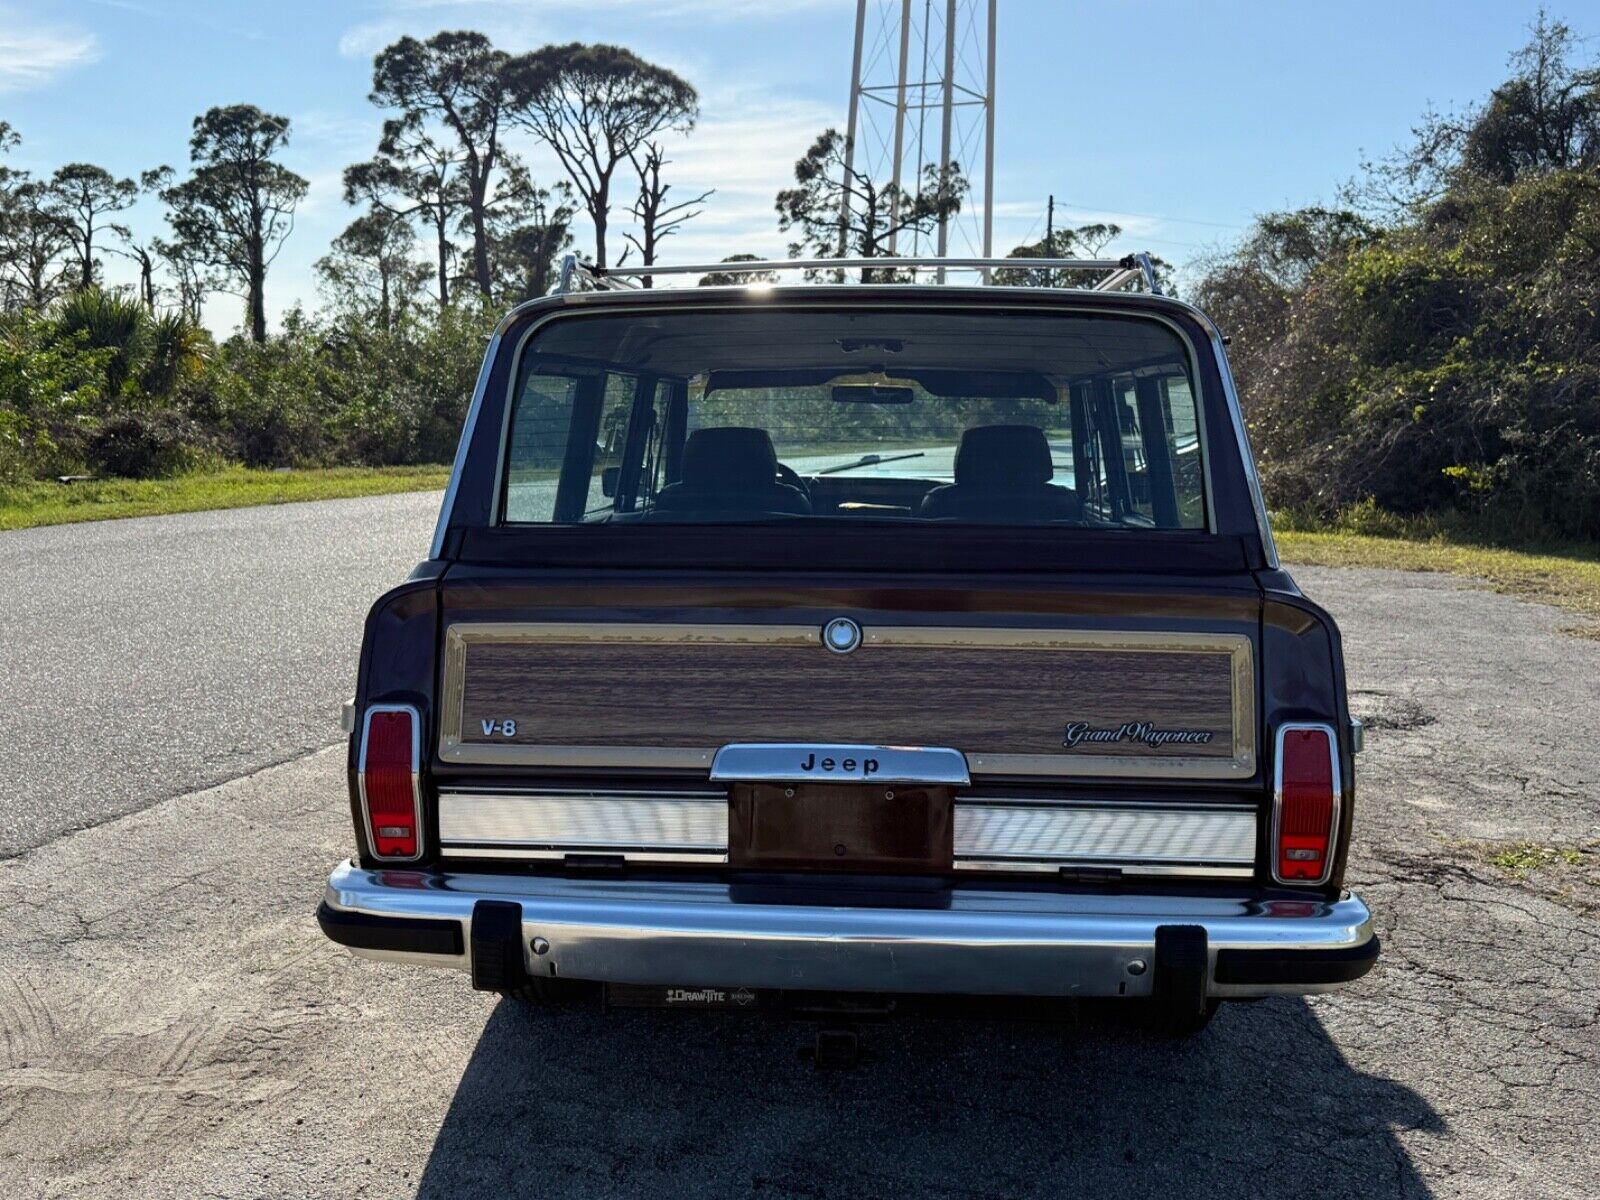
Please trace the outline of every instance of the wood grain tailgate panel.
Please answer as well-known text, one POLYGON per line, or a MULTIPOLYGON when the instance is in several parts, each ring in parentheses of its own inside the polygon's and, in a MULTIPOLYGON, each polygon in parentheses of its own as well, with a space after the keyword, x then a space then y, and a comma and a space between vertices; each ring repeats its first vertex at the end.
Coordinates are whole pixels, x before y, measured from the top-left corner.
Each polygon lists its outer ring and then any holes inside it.
POLYGON ((441 756, 448 761, 541 765, 702 766, 718 746, 732 742, 829 742, 951 746, 966 753, 975 772, 1236 778, 1254 771, 1254 689, 1249 638, 1227 634, 1166 634, 878 627, 851 655, 828 652, 815 627, 456 624, 447 639, 441 756), (1209 741, 1153 746, 1135 739, 1064 747, 1064 730, 1071 721, 1106 729, 1137 722, 1212 735, 1209 741), (516 732, 507 735, 499 725, 514 719, 516 732))

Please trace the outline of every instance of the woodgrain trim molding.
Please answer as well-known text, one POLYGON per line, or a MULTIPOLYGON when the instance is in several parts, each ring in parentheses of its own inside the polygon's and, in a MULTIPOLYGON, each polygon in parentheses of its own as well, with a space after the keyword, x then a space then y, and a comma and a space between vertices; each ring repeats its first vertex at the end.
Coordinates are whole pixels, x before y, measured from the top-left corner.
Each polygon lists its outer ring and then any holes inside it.
MULTIPOLYGON (((1171 780, 1234 780, 1252 777, 1257 765, 1255 678, 1251 640, 1244 634, 927 626, 867 626, 860 653, 870 654, 874 647, 977 649, 1053 653, 1129 652, 1227 654, 1231 663, 1232 744, 1227 755, 1049 753, 1045 754, 966 753, 973 775, 996 776, 1155 778, 1171 780)), ((490 744, 462 741, 462 731, 468 647, 475 644, 752 645, 824 650, 819 625, 696 624, 611 622, 466 622, 447 628, 442 680, 439 755, 444 762, 545 767, 647 769, 708 771, 718 746, 664 747, 490 744)))

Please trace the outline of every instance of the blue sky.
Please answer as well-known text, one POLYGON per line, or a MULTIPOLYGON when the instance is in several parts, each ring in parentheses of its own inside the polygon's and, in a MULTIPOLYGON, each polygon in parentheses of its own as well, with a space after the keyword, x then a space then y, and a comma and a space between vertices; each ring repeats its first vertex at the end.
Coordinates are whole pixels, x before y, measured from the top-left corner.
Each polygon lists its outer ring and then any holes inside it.
MULTIPOLYGON (((685 194, 716 187, 708 212, 671 244, 665 256, 683 261, 743 251, 782 254, 771 200, 817 131, 844 121, 855 0, 150 0, 0 0, 0 113, 25 139, 12 164, 44 173, 63 162, 86 159, 128 176, 161 162, 182 168, 191 120, 210 105, 248 102, 291 117, 294 135, 284 161, 312 181, 295 230, 269 279, 268 304, 275 315, 296 300, 316 303, 313 263, 354 214, 340 200, 340 169, 372 153, 382 116, 367 100, 372 54, 401 33, 426 36, 445 28, 478 28, 512 52, 567 40, 619 42, 686 75, 702 92, 701 127, 674 150, 674 177, 685 194)), ((1229 242, 1260 211, 1330 200, 1363 158, 1400 142, 1428 104, 1449 108, 1479 98, 1498 81, 1536 12, 1536 0, 1271 0, 999 0, 996 249, 1041 236, 1046 195, 1056 193, 1061 221, 1116 220, 1129 231, 1119 249, 1146 248, 1181 264, 1229 242)), ((1584 35, 1600 36, 1600 11, 1570 2, 1549 7, 1584 35)), ((207 315, 219 330, 237 325, 236 303, 224 298, 207 315)), ((161 215, 153 204, 134 211, 134 223, 155 232, 161 215)), ((557 166, 537 152, 529 155, 542 182, 557 179, 557 166)))

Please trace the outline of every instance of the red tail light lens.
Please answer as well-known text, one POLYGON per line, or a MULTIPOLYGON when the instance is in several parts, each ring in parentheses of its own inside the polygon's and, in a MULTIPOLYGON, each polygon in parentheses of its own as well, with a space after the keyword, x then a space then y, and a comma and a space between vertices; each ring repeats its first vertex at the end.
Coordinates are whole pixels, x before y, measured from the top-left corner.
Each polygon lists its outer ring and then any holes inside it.
POLYGON ((375 857, 393 860, 410 860, 420 857, 419 751, 420 747, 420 723, 416 710, 408 706, 373 706, 365 715, 359 767, 360 792, 369 844, 375 857))
POLYGON ((1274 875, 1281 883, 1318 884, 1325 882, 1331 873, 1334 842, 1341 793, 1337 746, 1333 730, 1327 725, 1285 725, 1278 730, 1273 840, 1274 875))

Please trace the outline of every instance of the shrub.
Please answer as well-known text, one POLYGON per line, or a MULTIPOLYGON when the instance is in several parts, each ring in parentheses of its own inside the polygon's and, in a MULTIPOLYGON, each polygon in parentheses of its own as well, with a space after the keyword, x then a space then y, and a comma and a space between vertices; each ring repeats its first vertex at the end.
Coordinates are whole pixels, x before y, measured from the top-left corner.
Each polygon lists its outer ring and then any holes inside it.
POLYGON ((134 412, 122 414, 105 421, 88 441, 87 456, 94 474, 136 479, 164 478, 192 471, 207 460, 206 437, 192 420, 175 412, 134 412))

